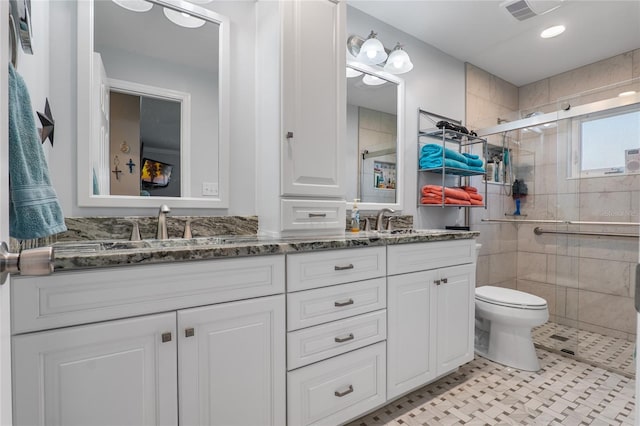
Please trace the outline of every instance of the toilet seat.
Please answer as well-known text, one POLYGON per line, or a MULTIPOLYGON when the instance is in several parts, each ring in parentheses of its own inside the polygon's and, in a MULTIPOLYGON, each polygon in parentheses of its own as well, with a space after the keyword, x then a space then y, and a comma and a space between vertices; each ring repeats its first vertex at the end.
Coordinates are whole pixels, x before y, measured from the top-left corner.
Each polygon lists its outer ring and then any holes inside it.
POLYGON ((529 310, 543 310, 547 309, 547 302, 542 298, 534 295, 511 289, 491 286, 484 286, 476 288, 475 299, 491 304, 506 307, 529 310))

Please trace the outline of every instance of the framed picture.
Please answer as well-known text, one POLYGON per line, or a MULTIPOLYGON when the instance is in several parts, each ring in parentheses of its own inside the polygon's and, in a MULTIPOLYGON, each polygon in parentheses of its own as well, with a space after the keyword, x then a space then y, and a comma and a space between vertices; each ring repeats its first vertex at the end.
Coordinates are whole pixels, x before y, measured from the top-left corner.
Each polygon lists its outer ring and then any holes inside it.
POLYGON ((143 160, 141 170, 141 180, 143 187, 166 187, 170 182, 173 165, 150 159, 144 157, 143 160))

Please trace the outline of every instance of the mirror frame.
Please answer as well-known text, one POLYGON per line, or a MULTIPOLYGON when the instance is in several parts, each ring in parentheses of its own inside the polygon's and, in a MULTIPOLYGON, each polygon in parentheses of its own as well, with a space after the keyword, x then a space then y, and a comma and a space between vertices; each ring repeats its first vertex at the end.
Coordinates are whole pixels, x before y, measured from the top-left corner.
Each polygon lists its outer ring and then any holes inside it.
MULTIPOLYGON (((92 86, 94 79, 93 59, 94 37, 94 0, 86 0, 77 2, 77 160, 77 198, 79 207, 103 207, 124 208, 157 207, 161 204, 166 204, 176 208, 229 208, 229 147, 230 63, 230 29, 229 18, 189 2, 178 0, 146 0, 159 6, 179 11, 186 11, 196 17, 219 25, 218 95, 219 113, 218 146, 218 197, 154 197, 107 195, 93 195, 91 160, 91 144, 80 142, 91 140, 93 136, 91 131, 94 118, 91 108, 85 108, 86 105, 94 105, 94 96, 92 86)), ((182 140, 181 147, 186 143, 182 140)), ((190 145, 192 141, 185 141, 190 145)))
MULTIPOLYGON (((378 210, 384 208, 391 208, 397 211, 403 211, 404 173, 404 163, 403 159, 404 155, 405 121, 405 83, 403 79, 395 75, 385 72, 378 68, 370 66, 351 60, 347 60, 346 66, 357 70, 361 72, 373 75, 397 85, 397 130, 396 153, 396 199, 395 203, 388 203, 358 202, 358 206, 359 210, 378 210)), ((346 200, 347 210, 350 210, 353 200, 346 200)), ((356 172, 356 179, 359 179, 356 172)), ((358 161, 360 161, 359 154, 358 155, 358 161)), ((360 187, 357 191, 360 192, 360 187)))

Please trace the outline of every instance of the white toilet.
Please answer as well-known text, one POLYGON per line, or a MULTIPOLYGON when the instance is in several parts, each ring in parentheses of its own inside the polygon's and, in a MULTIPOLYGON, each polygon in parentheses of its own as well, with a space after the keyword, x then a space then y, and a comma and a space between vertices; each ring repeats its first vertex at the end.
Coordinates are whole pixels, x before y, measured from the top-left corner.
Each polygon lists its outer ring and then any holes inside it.
POLYGON ((491 286, 476 287, 475 296, 475 315, 476 321, 475 352, 484 357, 501 364, 522 370, 531 371, 537 371, 540 367, 533 343, 531 332, 533 327, 544 324, 549 318, 547 303, 543 298, 516 290, 491 286))

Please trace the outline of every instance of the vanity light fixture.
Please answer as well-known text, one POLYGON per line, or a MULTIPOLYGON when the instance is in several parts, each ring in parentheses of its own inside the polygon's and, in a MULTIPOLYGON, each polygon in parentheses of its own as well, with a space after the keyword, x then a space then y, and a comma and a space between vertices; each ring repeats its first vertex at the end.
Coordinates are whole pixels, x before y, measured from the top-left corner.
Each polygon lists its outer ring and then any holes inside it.
POLYGON ((394 49, 388 57, 384 67, 384 71, 394 74, 400 74, 405 73, 413 69, 413 64, 410 59, 408 54, 404 51, 401 44, 397 43, 394 49))
POLYGON ((362 44, 356 57, 359 62, 370 65, 376 65, 385 61, 388 56, 382 43, 376 38, 377 34, 372 30, 368 37, 362 44))
POLYGON ((187 28, 197 28, 202 26, 205 24, 204 20, 194 17, 186 13, 172 10, 173 9, 164 8, 163 10, 164 14, 169 20, 178 25, 187 28))
POLYGON ((116 4, 128 10, 136 12, 144 12, 148 11, 153 7, 153 3, 142 0, 111 0, 116 4))
POLYGON ((546 29, 541 32, 540 37, 545 38, 552 38, 557 36, 563 33, 566 29, 564 25, 555 25, 557 26, 553 26, 546 29))
POLYGON ((346 67, 346 77, 349 78, 357 77, 363 74, 362 72, 349 67, 346 67))
POLYGON ((351 35, 347 41, 347 50, 353 59, 361 63, 367 65, 377 65, 383 67, 384 71, 393 74, 401 74, 409 71, 414 67, 406 51, 404 51, 401 44, 397 43, 394 49, 391 51, 385 48, 380 41, 376 38, 377 34, 372 30, 369 36, 366 40, 356 35, 351 35))
POLYGON ((386 83, 386 80, 380 78, 376 76, 369 74, 367 74, 363 77, 362 81, 367 85, 373 86, 377 86, 382 85, 386 83))

